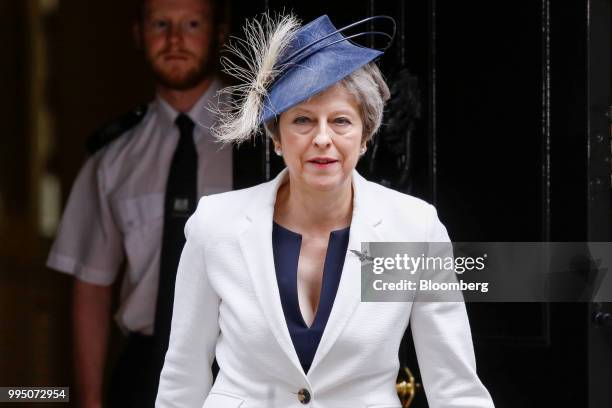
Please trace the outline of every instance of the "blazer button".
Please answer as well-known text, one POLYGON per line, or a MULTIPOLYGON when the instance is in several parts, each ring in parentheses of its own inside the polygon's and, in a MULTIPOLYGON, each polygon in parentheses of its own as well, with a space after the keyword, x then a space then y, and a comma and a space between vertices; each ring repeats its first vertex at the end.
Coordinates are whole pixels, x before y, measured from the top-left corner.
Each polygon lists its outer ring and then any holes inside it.
POLYGON ((300 389, 298 393, 298 400, 303 404, 308 404, 310 401, 311 397, 309 391, 306 389, 300 389))

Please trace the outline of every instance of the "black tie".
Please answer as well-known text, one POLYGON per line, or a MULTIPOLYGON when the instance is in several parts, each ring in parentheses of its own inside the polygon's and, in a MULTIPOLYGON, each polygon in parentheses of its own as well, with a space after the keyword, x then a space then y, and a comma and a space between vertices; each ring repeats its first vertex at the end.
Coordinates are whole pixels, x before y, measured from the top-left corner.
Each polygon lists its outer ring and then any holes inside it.
POLYGON ((164 222, 160 260, 160 268, 159 285, 156 309, 154 331, 157 365, 159 369, 155 374, 159 378, 168 345, 172 315, 176 274, 181 253, 185 243, 184 230, 186 220, 195 210, 197 202, 197 175, 198 157, 193 138, 194 123, 187 115, 180 113, 175 121, 180 133, 180 138, 172 159, 166 185, 164 212, 164 222))

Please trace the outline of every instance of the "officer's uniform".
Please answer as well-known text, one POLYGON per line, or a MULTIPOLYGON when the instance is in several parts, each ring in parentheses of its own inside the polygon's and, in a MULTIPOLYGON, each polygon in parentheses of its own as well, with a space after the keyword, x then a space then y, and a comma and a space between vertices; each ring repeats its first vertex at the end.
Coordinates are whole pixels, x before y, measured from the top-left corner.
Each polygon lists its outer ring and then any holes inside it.
MULTIPOLYGON (((146 113, 127 125, 132 127, 90 157, 81 170, 71 192, 58 233, 47 262, 48 267, 73 275, 81 281, 101 285, 109 285, 114 282, 124 261, 126 268, 121 288, 120 303, 115 319, 123 331, 151 335, 153 331, 160 268, 159 264, 163 229, 165 188, 171 161, 179 139, 179 131, 174 122, 179 113, 159 97, 146 107, 146 113)), ((207 195, 230 190, 232 186, 232 150, 230 146, 223 147, 212 138, 209 129, 214 122, 214 116, 207 108, 216 102, 216 92, 223 86, 217 78, 196 104, 187 114, 195 124, 193 135, 198 155, 198 196, 207 195)))

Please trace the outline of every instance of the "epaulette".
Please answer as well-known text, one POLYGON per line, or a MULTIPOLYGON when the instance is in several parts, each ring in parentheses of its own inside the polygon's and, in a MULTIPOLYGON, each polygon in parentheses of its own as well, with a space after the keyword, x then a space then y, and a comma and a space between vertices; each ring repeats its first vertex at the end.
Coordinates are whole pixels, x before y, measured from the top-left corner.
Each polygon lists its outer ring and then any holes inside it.
POLYGON ((147 110, 147 105, 140 105, 134 109, 103 125, 88 138, 86 142, 86 147, 90 155, 92 155, 102 148, 116 139, 142 121, 146 114, 147 110))

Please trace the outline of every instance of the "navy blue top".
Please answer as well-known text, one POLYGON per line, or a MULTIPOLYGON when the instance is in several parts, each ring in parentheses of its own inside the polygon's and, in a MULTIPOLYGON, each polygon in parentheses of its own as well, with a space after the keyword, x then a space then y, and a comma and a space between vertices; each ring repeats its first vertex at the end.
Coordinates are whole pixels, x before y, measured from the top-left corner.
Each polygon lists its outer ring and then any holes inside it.
POLYGON ((300 362, 305 373, 308 372, 327 322, 333 305, 340 280, 348 244, 350 227, 344 229, 331 232, 324 264, 321 292, 317 311, 311 327, 307 326, 300 311, 297 288, 297 272, 302 236, 279 225, 274 222, 272 235, 273 251, 277 282, 279 289, 283 311, 292 341, 300 362))

